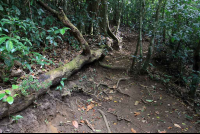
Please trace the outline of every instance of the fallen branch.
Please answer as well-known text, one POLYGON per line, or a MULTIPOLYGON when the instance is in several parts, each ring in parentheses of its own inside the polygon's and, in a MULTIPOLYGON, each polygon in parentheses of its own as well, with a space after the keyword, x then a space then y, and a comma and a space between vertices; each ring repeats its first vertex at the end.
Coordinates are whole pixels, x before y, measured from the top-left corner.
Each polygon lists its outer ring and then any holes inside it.
MULTIPOLYGON (((41 87, 38 91, 33 91, 30 95, 24 96, 19 89, 13 90, 10 89, 11 93, 12 97, 13 96, 16 94, 18 94, 18 96, 14 99, 14 103, 13 104, 8 106, 8 104, 1 101, 0 102, 0 119, 9 115, 9 114, 13 114, 23 110, 33 103, 38 97, 44 94, 49 90, 51 86, 59 84, 63 77, 64 78, 68 78, 74 73, 81 69, 84 65, 92 62, 99 59, 103 56, 103 51, 101 48, 100 50, 92 51, 91 50, 92 57, 87 56, 79 55, 73 60, 65 65, 41 75, 38 80, 41 87), (51 83, 48 85, 47 87, 47 83, 51 83)), ((5 90, 1 91, 0 90, 0 94, 5 93, 5 90)))
POLYGON ((83 121, 85 122, 85 123, 93 132, 97 132, 96 131, 93 127, 89 122, 87 119, 83 121))
POLYGON ((98 109, 98 110, 102 115, 106 124, 107 130, 108 128, 108 133, 111 133, 110 127, 109 127, 107 119, 104 112, 102 110, 98 109))

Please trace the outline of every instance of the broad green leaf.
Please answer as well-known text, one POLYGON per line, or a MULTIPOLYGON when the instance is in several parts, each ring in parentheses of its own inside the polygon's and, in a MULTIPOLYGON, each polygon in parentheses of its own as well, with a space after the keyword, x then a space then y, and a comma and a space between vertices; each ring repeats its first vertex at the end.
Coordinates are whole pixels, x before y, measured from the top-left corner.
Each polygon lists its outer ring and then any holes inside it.
POLYGON ((4 37, 0 38, 0 45, 4 42, 5 42, 6 39, 8 39, 8 37, 4 37))
POLYGON ((64 87, 64 82, 62 81, 60 82, 63 87, 64 87))
POLYGON ((11 95, 11 91, 9 90, 5 90, 5 92, 7 95, 11 95))
POLYGON ((23 116, 19 115, 18 115, 14 117, 16 118, 14 119, 18 120, 23 118, 23 116))
POLYGON ((7 99, 5 98, 4 97, 2 101, 4 102, 7 102, 7 99))
POLYGON ((14 100, 15 99, 11 96, 9 96, 6 100, 10 105, 13 104, 14 100))
POLYGON ((53 33, 57 34, 60 33, 60 32, 61 31, 57 30, 53 33))
POLYGON ((67 78, 62 78, 62 81, 67 80, 67 78))
POLYGON ((171 39, 172 43, 174 43, 175 39, 173 36, 171 39))
POLYGON ((16 94, 13 96, 14 98, 18 96, 20 94, 16 94))
POLYGON ((152 100, 146 100, 146 101, 151 103, 152 102, 154 101, 152 100))
POLYGON ((1 101, 6 94, 4 93, 2 94, 0 94, 0 99, 1 101))
POLYGON ((3 11, 4 10, 1 4, 0 6, 0 11, 3 11))
POLYGON ((61 29, 60 32, 63 36, 65 33, 65 29, 61 29))
POLYGON ((17 85, 12 85, 12 89, 18 89, 20 87, 17 85))
POLYGON ((8 33, 9 33, 8 29, 2 29, 5 31, 8 33))
POLYGON ((9 39, 6 43, 6 48, 8 52, 11 52, 14 47, 13 44, 14 43, 10 40, 9 39))

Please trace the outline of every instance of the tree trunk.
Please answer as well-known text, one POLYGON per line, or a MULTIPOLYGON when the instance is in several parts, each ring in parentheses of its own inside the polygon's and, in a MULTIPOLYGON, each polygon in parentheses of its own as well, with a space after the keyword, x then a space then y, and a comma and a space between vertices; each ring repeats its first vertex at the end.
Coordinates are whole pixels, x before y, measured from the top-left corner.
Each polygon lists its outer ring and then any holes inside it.
POLYGON ((100 13, 102 21, 100 23, 100 30, 102 34, 103 32, 104 36, 108 36, 107 35, 111 37, 112 39, 116 41, 116 44, 115 42, 113 47, 115 50, 119 50, 119 42, 118 38, 114 35, 110 29, 108 15, 108 9, 107 0, 102 0, 101 13, 100 13))
POLYGON ((197 46, 194 50, 193 65, 193 71, 194 71, 191 85, 190 86, 190 90, 189 94, 192 99, 195 99, 196 94, 196 90, 197 90, 200 79, 200 71, 199 73, 200 69, 200 40, 197 46))
POLYGON ((39 1, 36 2, 39 4, 47 10, 51 12, 53 14, 57 16, 62 23, 66 26, 70 28, 70 31, 75 37, 79 42, 81 46, 83 49, 83 55, 91 55, 90 49, 88 44, 86 40, 84 38, 80 31, 73 25, 67 17, 62 9, 58 9, 60 10, 59 12, 53 9, 46 4, 39 0, 39 1))
POLYGON ((99 5, 101 0, 94 0, 96 1, 92 0, 87 0, 88 6, 88 10, 87 8, 90 17, 91 19, 89 22, 89 27, 87 31, 90 31, 88 33, 91 35, 95 34, 94 33, 94 22, 96 19, 98 13, 99 5))
POLYGON ((117 35, 121 22, 122 8, 122 2, 120 7, 120 1, 118 1, 118 9, 115 10, 117 10, 116 13, 117 11, 116 15, 117 13, 116 19, 116 23, 117 27, 116 28, 115 35, 117 35))
MULTIPOLYGON (((164 24, 163 33, 163 41, 165 45, 166 43, 166 26, 164 24)), ((165 13, 165 9, 167 4, 167 0, 165 0, 163 11, 162 18, 164 21, 166 17, 165 13)))
POLYGON ((142 73, 146 73, 147 71, 147 69, 148 67, 153 53, 154 43, 156 31, 158 24, 160 11, 162 2, 162 0, 159 0, 159 3, 157 7, 156 16, 154 24, 153 31, 150 43, 147 57, 145 62, 140 72, 142 73))
POLYGON ((144 12, 145 8, 144 10, 145 7, 144 6, 145 0, 141 0, 140 3, 140 20, 139 24, 140 22, 139 34, 138 41, 135 53, 133 59, 132 66, 131 64, 130 72, 133 73, 136 60, 137 55, 138 53, 139 47, 140 45, 140 58, 144 57, 143 56, 143 54, 142 47, 143 49, 142 44, 143 46, 142 39, 142 34, 143 22, 144 12))

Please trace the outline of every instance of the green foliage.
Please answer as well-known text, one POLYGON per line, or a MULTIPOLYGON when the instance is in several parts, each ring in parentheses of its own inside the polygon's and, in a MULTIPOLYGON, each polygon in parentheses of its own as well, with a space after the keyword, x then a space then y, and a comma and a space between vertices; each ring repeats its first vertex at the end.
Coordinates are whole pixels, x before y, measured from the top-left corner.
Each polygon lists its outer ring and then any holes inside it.
POLYGON ((66 78, 62 78, 62 80, 60 82, 61 86, 59 86, 55 89, 58 90, 62 91, 62 89, 63 89, 65 85, 64 86, 64 81, 68 79, 66 78))
POLYGON ((17 116, 12 116, 12 120, 17 123, 20 119, 23 119, 23 116, 19 115, 15 115, 17 116))
MULTIPOLYGON (((13 97, 10 90, 5 90, 5 93, 0 94, 0 101, 3 100, 1 101, 6 102, 11 105, 14 103, 14 98, 18 96, 18 94, 15 94, 13 97)), ((16 85, 12 85, 13 89, 15 89, 19 86, 16 85)))
POLYGON ((52 64, 52 61, 45 58, 40 54, 36 52, 32 52, 36 49, 40 47, 40 42, 46 42, 46 44, 50 43, 50 46, 46 46, 45 49, 49 49, 48 48, 52 49, 52 45, 57 47, 57 42, 54 40, 59 39, 62 41, 62 38, 57 34, 61 34, 64 35, 65 33, 69 28, 65 27, 61 29, 59 29, 56 27, 50 28, 50 29, 46 31, 38 29, 39 26, 35 23, 29 19, 23 20, 19 20, 19 18, 17 17, 12 17, 10 16, 3 18, 0 23, 0 59, 3 59, 6 66, 9 71, 14 64, 14 61, 17 60, 21 62, 24 68, 28 68, 31 72, 32 71, 30 63, 31 64, 38 64, 43 66, 46 64, 52 64))
POLYGON ((21 90, 22 95, 27 96, 34 92, 36 92, 43 88, 49 88, 48 87, 53 83, 51 82, 47 83, 41 83, 37 80, 39 79, 34 79, 33 76, 29 76, 27 79, 23 80, 20 86, 19 85, 20 92, 21 90), (42 84, 43 84, 45 86, 43 87, 42 84))

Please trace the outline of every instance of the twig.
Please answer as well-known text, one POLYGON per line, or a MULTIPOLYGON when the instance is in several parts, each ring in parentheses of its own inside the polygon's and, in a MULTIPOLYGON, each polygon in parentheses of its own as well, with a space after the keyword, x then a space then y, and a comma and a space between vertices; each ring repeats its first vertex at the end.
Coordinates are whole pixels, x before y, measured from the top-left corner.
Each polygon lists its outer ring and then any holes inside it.
POLYGON ((107 130, 108 128, 108 133, 111 133, 111 131, 109 127, 107 119, 104 112, 102 110, 98 109, 98 110, 102 115, 106 124, 107 130))
POLYGON ((147 104, 147 102, 145 102, 141 97, 142 102, 145 104, 147 104))
POLYGON ((83 121, 85 122, 85 124, 91 129, 92 129, 93 132, 96 132, 92 125, 91 125, 87 119, 83 121))

